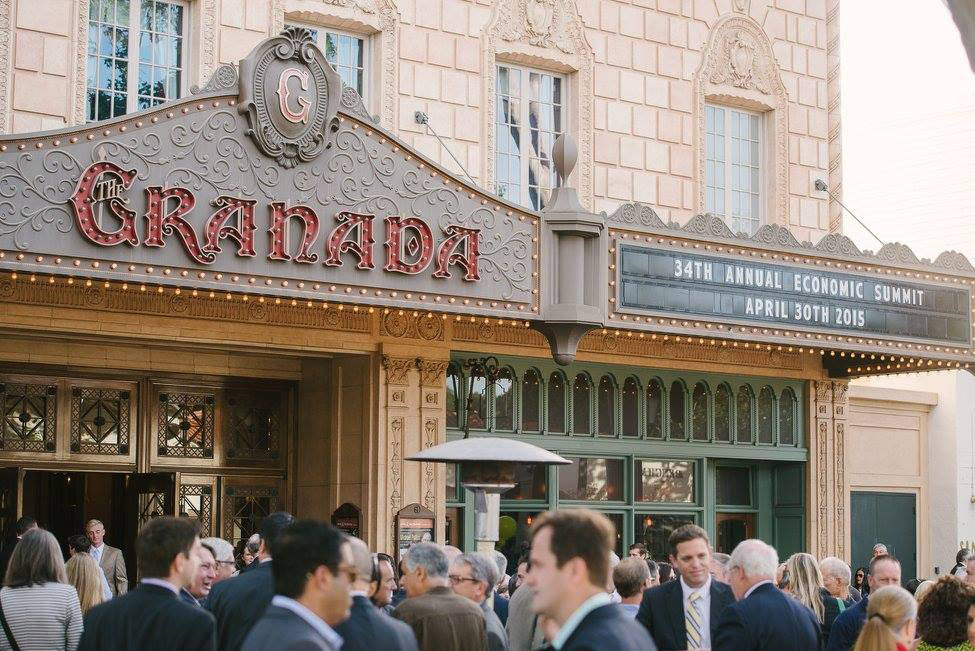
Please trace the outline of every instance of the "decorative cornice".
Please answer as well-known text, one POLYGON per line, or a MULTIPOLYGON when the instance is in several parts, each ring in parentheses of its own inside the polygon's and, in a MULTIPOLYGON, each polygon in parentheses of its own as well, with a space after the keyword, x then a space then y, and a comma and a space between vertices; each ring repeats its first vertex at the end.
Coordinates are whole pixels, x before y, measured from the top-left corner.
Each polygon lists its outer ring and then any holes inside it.
POLYGON ((141 291, 134 286, 126 291, 119 284, 107 289, 99 285, 84 286, 80 283, 70 285, 62 280, 56 282, 34 283, 4 278, 0 280, 0 300, 9 302, 60 307, 75 307, 117 312, 222 320, 245 323, 290 326, 363 333, 372 333, 372 317, 367 313, 335 308, 308 307, 296 301, 291 304, 269 300, 231 301, 206 295, 194 296, 189 292, 182 293, 141 291))
POLYGON ((380 320, 380 334, 385 337, 421 339, 427 341, 443 341, 444 337, 443 321, 440 317, 429 313, 413 315, 401 310, 392 310, 382 316, 380 320))
POLYGON ((445 360, 433 360, 416 358, 415 363, 420 375, 420 385, 423 387, 433 387, 442 388, 445 382, 446 372, 449 362, 445 360))
POLYGON ((415 358, 405 358, 383 355, 382 360, 383 367, 385 371, 386 381, 387 385, 406 386, 409 384, 409 372, 416 368, 416 363, 415 358))
POLYGON ((815 245, 808 241, 799 242, 790 230, 776 224, 765 224, 752 236, 733 233, 722 218, 708 213, 696 215, 684 225, 671 221, 665 225, 659 218, 653 208, 645 204, 629 203, 622 205, 610 215, 606 216, 606 221, 615 228, 671 237, 678 236, 692 236, 725 243, 762 248, 773 247, 778 250, 793 251, 801 255, 819 255, 859 260, 877 265, 907 266, 942 273, 948 272, 963 275, 975 275, 975 268, 963 253, 951 250, 941 253, 933 262, 926 258, 918 258, 907 245, 899 243, 888 243, 875 253, 869 250, 861 251, 849 237, 835 232, 826 233, 815 245))

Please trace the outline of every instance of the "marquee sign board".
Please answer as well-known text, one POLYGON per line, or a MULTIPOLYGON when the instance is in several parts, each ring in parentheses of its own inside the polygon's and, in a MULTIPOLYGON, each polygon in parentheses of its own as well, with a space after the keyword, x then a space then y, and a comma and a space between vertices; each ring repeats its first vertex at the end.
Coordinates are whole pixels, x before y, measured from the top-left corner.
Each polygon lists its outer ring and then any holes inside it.
POLYGON ((472 310, 531 319, 538 305, 536 291, 538 217, 455 178, 411 150, 368 118, 355 91, 344 87, 304 29, 294 28, 259 45, 240 65, 240 78, 232 67, 221 68, 201 94, 140 113, 86 127, 0 138, 0 268, 214 290, 458 311, 472 310))
POLYGON ((639 314, 672 315, 741 324, 902 339, 967 347, 971 337, 972 292, 970 284, 952 285, 896 277, 871 275, 789 264, 759 262, 729 256, 701 254, 636 245, 620 245, 618 255, 619 310, 639 314))

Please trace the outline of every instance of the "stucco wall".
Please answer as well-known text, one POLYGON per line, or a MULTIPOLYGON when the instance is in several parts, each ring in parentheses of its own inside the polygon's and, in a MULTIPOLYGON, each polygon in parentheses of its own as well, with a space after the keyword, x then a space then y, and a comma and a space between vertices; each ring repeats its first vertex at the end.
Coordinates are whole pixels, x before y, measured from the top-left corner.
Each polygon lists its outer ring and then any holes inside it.
MULTIPOLYGON (((765 170, 770 198, 764 220, 790 226, 800 240, 816 240, 831 228, 839 229, 838 208, 812 187, 816 178, 828 179, 835 191, 839 185, 838 0, 577 0, 507 0, 497 3, 486 0, 358 0, 347 4, 315 0, 190 0, 188 47, 189 86, 204 83, 216 64, 235 62, 286 21, 337 27, 369 37, 371 77, 368 107, 405 140, 454 172, 460 169, 436 139, 412 118, 415 110, 428 112, 433 127, 477 181, 492 184, 494 60, 503 60, 564 73, 569 84, 569 128, 580 140, 581 162, 573 180, 590 208, 609 211, 625 201, 641 201, 655 206, 662 218, 683 221, 704 208, 698 154, 704 117, 699 74, 716 27, 736 17, 760 36, 744 72, 758 74, 767 64, 784 93, 768 141, 765 170)), ((88 0, 13 0, 7 20, 12 28, 0 36, 0 101, 0 113, 7 130, 22 132, 79 123, 84 117, 88 0)), ((736 91, 724 99, 734 104, 776 106, 776 102, 739 79, 727 86, 736 91)), ((715 57, 730 56, 715 42, 715 57)))
POLYGON ((973 482, 975 467, 975 378, 968 372, 947 371, 897 376, 856 379, 851 385, 887 390, 891 389, 937 393, 937 404, 932 406, 927 418, 928 442, 927 447, 928 461, 926 470, 929 498, 929 516, 926 534, 930 539, 931 571, 935 565, 943 572, 950 568, 959 545, 975 546, 975 504, 970 500, 975 493, 973 482))

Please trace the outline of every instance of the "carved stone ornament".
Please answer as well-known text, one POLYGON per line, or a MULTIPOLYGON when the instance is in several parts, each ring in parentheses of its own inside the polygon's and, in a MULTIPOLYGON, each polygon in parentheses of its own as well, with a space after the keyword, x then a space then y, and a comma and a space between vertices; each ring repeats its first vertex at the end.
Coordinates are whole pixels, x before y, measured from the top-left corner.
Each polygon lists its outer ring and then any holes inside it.
POLYGON ((408 376, 410 371, 416 367, 416 363, 414 358, 403 358, 384 355, 382 361, 386 374, 386 380, 387 384, 392 385, 406 386, 409 382, 408 376))
MULTIPOLYGON (((713 28, 702 57, 702 63, 695 77, 695 128, 699 142, 705 142, 705 102, 710 101, 748 106, 751 110, 765 111, 767 121, 772 128, 767 130, 771 137, 773 155, 769 165, 773 175, 773 198, 769 209, 771 216, 769 221, 788 226, 788 98, 771 45, 761 26, 746 15, 735 13, 722 18, 713 28)), ((701 146, 695 151, 697 178, 705 178, 705 157, 701 146)), ((706 209, 704 183, 698 183, 696 202, 698 211, 702 212, 706 209)))
POLYGON ((241 99, 239 110, 247 116, 249 127, 248 133, 262 152, 274 158, 281 167, 291 168, 302 162, 311 161, 331 145, 332 136, 338 129, 337 112, 342 91, 341 79, 315 45, 311 31, 305 28, 289 27, 279 36, 266 41, 241 62, 241 99))
POLYGON ((569 118, 566 130, 574 134, 578 142, 579 164, 575 177, 568 184, 577 188, 583 205, 592 210, 594 166, 592 148, 594 123, 593 102, 594 53, 586 37, 584 24, 575 2, 571 0, 507 0, 493 3, 493 13, 482 35, 482 70, 484 102, 482 118, 485 126, 483 168, 484 178, 478 180, 486 187, 494 189, 496 177, 496 126, 495 122, 498 62, 531 60, 534 66, 562 72, 566 76, 567 97, 565 101, 569 118))
POLYGON ((624 203, 611 214, 607 217, 607 221, 612 223, 633 224, 656 228, 664 228, 665 225, 653 208, 647 204, 637 203, 624 203))
POLYGON ((446 361, 417 358, 415 362, 420 375, 420 384, 424 387, 443 387, 445 382, 446 372, 449 362, 446 361))
POLYGON ((191 87, 191 94, 201 94, 215 92, 223 92, 237 88, 239 81, 236 67, 232 65, 222 65, 214 71, 208 81, 203 87, 195 86, 191 87))

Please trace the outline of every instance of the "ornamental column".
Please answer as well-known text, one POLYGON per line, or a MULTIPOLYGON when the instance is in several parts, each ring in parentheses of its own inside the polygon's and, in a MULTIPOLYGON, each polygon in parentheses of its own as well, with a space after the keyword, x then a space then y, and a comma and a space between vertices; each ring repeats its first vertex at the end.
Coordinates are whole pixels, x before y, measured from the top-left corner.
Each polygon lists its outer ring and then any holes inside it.
POLYGON ((809 398, 810 403, 809 452, 809 518, 807 524, 807 548, 817 558, 832 555, 849 561, 849 491, 847 475, 845 471, 846 423, 848 408, 848 382, 844 380, 836 381, 825 380, 811 383, 809 398))

